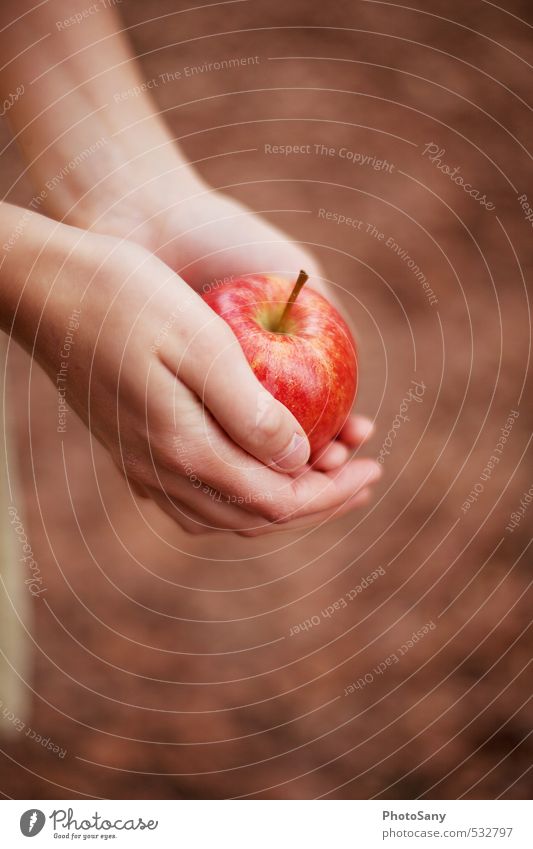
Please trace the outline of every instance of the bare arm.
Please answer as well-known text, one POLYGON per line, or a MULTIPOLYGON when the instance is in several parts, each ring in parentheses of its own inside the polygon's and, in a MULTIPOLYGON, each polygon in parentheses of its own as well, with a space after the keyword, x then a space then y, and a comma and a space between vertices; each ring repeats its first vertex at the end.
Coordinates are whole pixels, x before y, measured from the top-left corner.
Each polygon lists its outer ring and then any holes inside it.
POLYGON ((92 7, 84 0, 50 0, 37 6, 29 0, 4 0, 0 6, 0 55, 3 59, 0 75, 0 96, 3 101, 23 86, 23 94, 14 101, 7 114, 16 139, 24 154, 35 190, 47 192, 41 209, 54 217, 87 227, 103 214, 109 219, 113 204, 118 203, 113 215, 121 219, 149 217, 159 205, 161 190, 183 198, 193 180, 192 175, 160 116, 143 81, 119 16, 115 9, 96 1, 92 7))

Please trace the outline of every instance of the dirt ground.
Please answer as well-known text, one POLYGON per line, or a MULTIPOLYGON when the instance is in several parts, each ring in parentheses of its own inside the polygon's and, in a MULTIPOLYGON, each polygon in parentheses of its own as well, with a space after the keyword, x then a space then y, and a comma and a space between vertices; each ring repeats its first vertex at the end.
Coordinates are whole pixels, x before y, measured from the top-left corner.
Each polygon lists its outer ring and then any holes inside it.
MULTIPOLYGON (((530 3, 430 0, 417 10, 386 2, 232 2, 190 11, 191 3, 126 1, 121 6, 148 80, 166 72, 182 75, 153 90, 184 150, 210 181, 252 206, 317 251, 357 328, 362 365, 358 409, 376 419, 377 433, 366 451, 384 457, 384 477, 369 508, 311 532, 256 540, 188 537, 151 505, 134 501, 108 458, 72 414, 64 442, 56 431, 55 389, 20 350, 10 357, 10 377, 27 526, 48 592, 34 603, 31 727, 67 751, 63 758, 21 733, 1 742, 0 790, 14 798, 313 798, 526 798, 533 787, 531 728, 531 505, 511 531, 507 527, 533 480, 531 449, 530 305, 527 290, 533 256, 532 228, 518 198, 532 194, 532 11, 530 3), (264 151, 273 145, 310 144, 310 154, 283 155, 264 151), (234 58, 259 57, 237 67, 185 70, 234 58), (352 217, 362 226, 335 222, 326 212, 352 217)), ((0 161, 3 193, 24 166, 11 144, 0 161)), ((10 199, 26 203, 34 190, 23 182, 10 199)))

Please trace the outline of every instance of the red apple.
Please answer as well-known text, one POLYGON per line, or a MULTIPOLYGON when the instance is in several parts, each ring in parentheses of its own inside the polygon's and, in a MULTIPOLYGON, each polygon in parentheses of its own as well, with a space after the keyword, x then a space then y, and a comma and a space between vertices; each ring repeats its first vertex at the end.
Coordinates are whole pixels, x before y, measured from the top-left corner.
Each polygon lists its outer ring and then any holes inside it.
POLYGON ((313 452, 319 451, 339 433, 351 410, 357 387, 357 365, 355 344, 348 326, 335 308, 321 295, 311 288, 301 289, 308 278, 302 270, 296 284, 282 277, 269 275, 252 275, 237 279, 204 295, 204 299, 213 310, 225 319, 235 334, 252 369, 265 388, 291 411, 307 434, 313 452))

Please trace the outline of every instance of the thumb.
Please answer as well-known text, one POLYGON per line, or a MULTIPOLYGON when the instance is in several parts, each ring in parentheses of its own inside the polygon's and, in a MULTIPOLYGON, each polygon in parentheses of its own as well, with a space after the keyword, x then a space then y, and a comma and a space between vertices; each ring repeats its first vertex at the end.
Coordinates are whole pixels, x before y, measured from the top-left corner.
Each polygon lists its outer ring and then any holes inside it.
POLYGON ((211 320, 191 343, 179 367, 180 378, 197 394, 226 433, 247 452, 262 462, 284 472, 294 471, 306 463, 310 454, 310 446, 306 434, 293 414, 267 391, 255 376, 233 332, 224 321, 209 310, 211 320))

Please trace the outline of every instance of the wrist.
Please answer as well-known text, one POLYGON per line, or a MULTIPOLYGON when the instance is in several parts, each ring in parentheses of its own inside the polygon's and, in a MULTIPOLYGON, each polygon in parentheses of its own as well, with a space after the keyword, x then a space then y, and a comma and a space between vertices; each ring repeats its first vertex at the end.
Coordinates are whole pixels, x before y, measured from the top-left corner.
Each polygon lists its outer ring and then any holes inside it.
POLYGON ((103 139, 89 161, 78 168, 72 169, 65 179, 48 181, 52 187, 47 198, 47 211, 57 219, 79 228, 130 240, 156 252, 165 228, 166 212, 172 213, 173 207, 202 191, 205 185, 193 168, 181 155, 173 140, 168 137, 164 128, 157 128, 154 132, 146 133, 138 146, 123 138, 103 139))
POLYGON ((173 160, 170 156, 163 161, 155 162, 150 155, 144 154, 135 160, 124 162, 109 180, 105 178, 100 184, 80 198, 72 212, 65 220, 82 228, 127 239, 140 244, 155 252, 164 227, 167 213, 171 213, 176 205, 184 202, 199 191, 200 180, 189 165, 177 156, 173 160))

